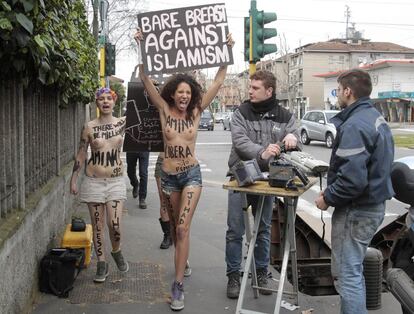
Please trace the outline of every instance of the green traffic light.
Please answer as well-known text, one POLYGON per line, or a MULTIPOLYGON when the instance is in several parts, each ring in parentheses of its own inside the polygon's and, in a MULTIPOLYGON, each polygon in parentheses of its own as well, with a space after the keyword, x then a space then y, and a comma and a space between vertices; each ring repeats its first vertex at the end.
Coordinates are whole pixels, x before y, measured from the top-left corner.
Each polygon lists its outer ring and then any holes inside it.
POLYGON ((115 56, 116 58, 115 49, 115 45, 110 43, 106 43, 105 46, 105 76, 108 76, 116 74, 115 73, 115 56))
POLYGON ((258 11, 256 7, 256 1, 252 0, 251 3, 251 7, 249 11, 249 17, 244 17, 244 24, 245 36, 244 40, 245 44, 244 51, 245 61, 251 61, 256 62, 266 55, 272 53, 277 52, 277 48, 276 44, 269 44, 265 43, 266 39, 272 38, 277 36, 277 30, 274 28, 264 28, 265 24, 278 20, 277 19, 276 13, 258 11))
POLYGON ((256 49, 257 55, 261 58, 268 54, 272 53, 277 52, 277 46, 274 44, 266 44, 264 41, 267 39, 277 36, 277 30, 274 28, 264 28, 265 24, 278 20, 277 19, 276 13, 271 13, 262 11, 258 11, 256 18, 257 26, 256 31, 256 35, 258 39, 258 44, 256 49))

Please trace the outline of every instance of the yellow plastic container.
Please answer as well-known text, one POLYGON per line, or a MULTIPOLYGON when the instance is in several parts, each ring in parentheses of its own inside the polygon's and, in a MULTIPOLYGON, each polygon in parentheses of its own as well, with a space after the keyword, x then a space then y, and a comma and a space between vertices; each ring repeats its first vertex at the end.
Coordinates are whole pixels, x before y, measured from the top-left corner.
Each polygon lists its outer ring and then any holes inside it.
POLYGON ((92 244, 93 240, 92 235, 92 228, 91 224, 86 224, 85 230, 80 232, 71 231, 71 224, 68 224, 63 237, 61 246, 65 248, 75 248, 73 249, 81 248, 85 248, 85 257, 84 266, 86 267, 90 264, 92 252, 92 244))

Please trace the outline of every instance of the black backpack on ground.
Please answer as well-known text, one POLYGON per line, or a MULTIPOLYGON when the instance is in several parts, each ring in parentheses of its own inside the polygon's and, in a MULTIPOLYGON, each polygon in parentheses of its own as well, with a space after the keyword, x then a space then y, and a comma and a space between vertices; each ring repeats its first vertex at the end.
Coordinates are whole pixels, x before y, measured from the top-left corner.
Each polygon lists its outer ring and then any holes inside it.
POLYGON ((42 259, 40 263, 39 288, 41 292, 53 294, 59 297, 65 298, 68 297, 69 292, 73 287, 74 282, 81 269, 81 268, 84 263, 85 256, 84 249, 56 248, 48 251, 46 255, 42 259))

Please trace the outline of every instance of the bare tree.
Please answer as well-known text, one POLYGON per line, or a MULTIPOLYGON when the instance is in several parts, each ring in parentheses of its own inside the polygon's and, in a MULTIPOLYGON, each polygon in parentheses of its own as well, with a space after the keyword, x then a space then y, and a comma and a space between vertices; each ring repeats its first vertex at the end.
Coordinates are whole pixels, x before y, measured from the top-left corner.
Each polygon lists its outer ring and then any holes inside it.
POLYGON ((290 56, 289 47, 284 32, 279 37, 279 46, 278 53, 279 57, 278 60, 280 60, 282 65, 277 69, 282 73, 278 73, 281 75, 277 75, 277 85, 281 93, 286 93, 288 100, 289 108, 293 113, 293 100, 295 92, 293 90, 296 83, 290 76, 290 56))
MULTIPOLYGON (((133 33, 137 26, 137 14, 146 11, 148 0, 108 0, 108 12, 107 16, 108 20, 108 38, 106 40, 116 45, 116 51, 117 53, 136 49, 136 45, 133 42, 131 34, 133 33)), ((85 0, 85 5, 88 15, 92 21, 92 32, 97 41, 98 39, 98 35, 103 33, 103 29, 102 25, 99 26, 99 6, 100 0, 90 0, 92 1, 85 0)))

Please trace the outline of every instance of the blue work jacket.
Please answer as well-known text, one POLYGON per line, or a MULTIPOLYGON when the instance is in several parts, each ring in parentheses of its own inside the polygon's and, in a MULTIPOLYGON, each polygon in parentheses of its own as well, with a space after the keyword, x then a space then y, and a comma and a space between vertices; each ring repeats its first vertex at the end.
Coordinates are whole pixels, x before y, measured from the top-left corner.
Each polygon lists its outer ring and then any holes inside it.
POLYGON ((391 131, 383 116, 374 108, 369 97, 363 97, 343 110, 331 119, 337 130, 337 134, 333 145, 327 182, 327 187, 324 193, 325 202, 330 206, 339 207, 350 205, 362 206, 380 204, 394 195, 390 176, 394 155, 394 143, 391 131))

